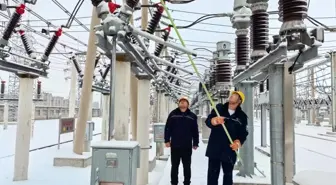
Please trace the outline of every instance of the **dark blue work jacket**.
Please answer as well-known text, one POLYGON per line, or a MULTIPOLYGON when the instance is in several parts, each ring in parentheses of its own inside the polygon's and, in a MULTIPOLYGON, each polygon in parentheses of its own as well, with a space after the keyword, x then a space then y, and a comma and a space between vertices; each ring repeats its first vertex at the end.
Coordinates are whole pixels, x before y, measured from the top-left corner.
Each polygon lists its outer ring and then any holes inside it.
POLYGON ((195 146, 198 146, 199 142, 199 135, 197 121, 197 116, 188 109, 187 108, 186 112, 181 112, 179 108, 178 108, 174 110, 169 114, 165 127, 165 131, 164 135, 165 139, 165 143, 169 142, 171 143, 171 147, 183 148, 195 146))
MULTIPOLYGON (((206 156, 210 158, 215 158, 223 160, 233 160, 230 162, 236 162, 236 156, 235 152, 231 149, 230 144, 228 137, 225 132, 222 125, 213 126, 211 123, 211 119, 217 116, 213 109, 210 114, 207 118, 205 122, 207 126, 211 129, 211 131, 206 152, 206 156)), ((220 115, 221 116, 225 117, 225 125, 233 141, 237 139, 243 144, 246 139, 248 134, 247 127, 247 116, 242 110, 240 106, 237 107, 234 114, 230 115, 228 111, 228 103, 223 104, 219 103, 216 107, 220 115)))

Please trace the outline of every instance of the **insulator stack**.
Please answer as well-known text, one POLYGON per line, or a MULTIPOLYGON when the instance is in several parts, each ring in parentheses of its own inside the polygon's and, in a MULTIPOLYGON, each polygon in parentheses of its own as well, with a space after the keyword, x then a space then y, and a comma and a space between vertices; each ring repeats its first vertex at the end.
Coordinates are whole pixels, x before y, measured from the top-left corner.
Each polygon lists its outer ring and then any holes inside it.
POLYGON ((37 98, 39 99, 41 96, 41 81, 38 81, 37 84, 37 98))
POLYGON ((259 92, 262 93, 264 92, 264 83, 262 82, 260 82, 259 87, 259 92))
POLYGON ((111 66, 109 63, 105 70, 103 74, 102 73, 102 78, 105 79, 106 79, 106 77, 109 71, 110 71, 110 66, 111 66))
POLYGON ((1 81, 0 94, 1 98, 4 98, 5 89, 5 85, 6 81, 1 81))
POLYGON ((139 45, 139 44, 136 39, 134 35, 132 34, 130 35, 131 43, 134 44, 139 45))
POLYGON ((281 7, 282 6, 283 19, 283 23, 280 30, 280 35, 286 35, 290 34, 289 31, 306 31, 306 27, 304 21, 304 20, 307 16, 307 12, 308 10, 307 5, 307 1, 305 0, 282 0, 282 1, 279 6, 281 7))
POLYGON ((257 2, 259 3, 254 3, 251 8, 253 13, 251 17, 252 21, 250 31, 251 29, 252 35, 252 44, 253 52, 251 53, 251 57, 252 61, 255 61, 264 56, 267 55, 266 49, 268 45, 268 33, 269 21, 267 10, 268 6, 268 2, 257 2))
POLYGON ((27 54, 30 55, 33 53, 33 48, 32 50, 31 44, 28 39, 27 36, 23 30, 19 30, 20 37, 21 39, 27 54))
POLYGON ((223 82, 230 83, 231 81, 231 65, 229 60, 218 60, 217 63, 216 67, 216 71, 215 78, 216 82, 223 82))
POLYGON ((215 69, 216 69, 214 65, 212 68, 212 72, 211 70, 209 78, 210 87, 213 87, 216 83, 216 73, 215 69))
POLYGON ((104 0, 91 0, 92 5, 96 7, 97 6, 104 0))
POLYGON ((10 38, 14 30, 21 18, 25 11, 25 6, 26 5, 22 4, 21 5, 17 7, 15 11, 12 15, 10 20, 7 25, 3 33, 2 39, 8 41, 10 38))
POLYGON ((278 19, 281 23, 283 20, 283 0, 278 0, 278 15, 279 17, 278 19))
POLYGON ((249 38, 245 35, 238 35, 236 39, 235 38, 235 42, 236 56, 235 54, 237 65, 236 72, 238 72, 238 73, 246 69, 246 65, 249 61, 249 38))
POLYGON ((134 9, 139 2, 139 0, 126 0, 126 5, 133 9, 134 9))
MULTIPOLYGON (((172 66, 167 66, 166 69, 166 71, 169 71, 173 68, 174 69, 176 68, 170 67, 172 66)), ((171 56, 170 63, 174 63, 175 59, 176 58, 172 57, 171 56)))
POLYGON ((44 52, 42 59, 44 61, 48 60, 48 58, 55 46, 56 45, 59 38, 62 34, 62 30, 60 27, 54 34, 51 39, 47 47, 44 52))
MULTIPOLYGON (((161 53, 164 46, 163 44, 157 44, 155 48, 154 55, 158 57, 158 55, 159 57, 161 53)), ((170 27, 168 27, 168 28, 164 30, 161 36, 161 38, 165 41, 167 41, 169 37, 170 31, 170 27)))
POLYGON ((162 6, 158 5, 158 6, 154 12, 154 13, 149 23, 148 24, 146 31, 147 32, 151 34, 155 34, 154 33, 157 27, 158 26, 163 13, 164 9, 162 6))

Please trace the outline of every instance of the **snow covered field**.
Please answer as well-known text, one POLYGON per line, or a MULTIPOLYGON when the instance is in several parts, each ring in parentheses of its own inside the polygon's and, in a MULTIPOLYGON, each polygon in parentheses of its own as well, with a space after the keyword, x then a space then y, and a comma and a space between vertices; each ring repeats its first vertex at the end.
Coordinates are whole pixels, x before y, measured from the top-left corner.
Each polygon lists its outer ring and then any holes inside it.
MULTIPOLYGON (((46 185, 44 184, 53 185, 65 184, 80 185, 89 185, 90 173, 90 167, 81 169, 68 167, 53 167, 53 159, 57 150, 57 146, 35 151, 30 153, 30 157, 29 180, 22 182, 12 182, 13 174, 13 169, 16 126, 8 126, 8 130, 3 130, 1 125, 0 127, 0 185, 46 185)), ((295 144, 296 150, 296 162, 297 172, 308 170, 316 170, 328 172, 336 172, 336 139, 331 137, 321 136, 317 134, 324 133, 330 128, 322 127, 304 126, 303 124, 296 127, 296 140, 295 144)), ((44 121, 36 121, 34 132, 34 136, 31 141, 31 149, 34 149, 57 143, 58 125, 58 120, 48 120, 44 121)), ((193 185, 205 185, 205 181, 207 165, 207 158, 204 156, 205 144, 196 151, 193 156, 193 185)), ((150 185, 158 185, 161 177, 162 177, 160 185, 164 185, 169 184, 169 176, 170 162, 166 166, 166 162, 158 161, 156 167, 149 175, 150 181, 150 185)), ((265 182, 265 180, 269 182, 270 166, 270 158, 258 152, 255 152, 255 161, 257 165, 268 177, 267 179, 259 178, 254 180, 265 182)), ((255 146, 260 146, 260 126, 257 119, 254 131, 254 140, 255 146)), ((96 124, 94 133, 101 133, 101 118, 94 119, 96 124)), ((61 141, 65 141, 72 140, 73 136, 72 133, 61 135, 61 141)), ((71 151, 72 143, 62 144, 60 149, 67 149, 71 151)), ((100 135, 94 137, 94 140, 100 140, 100 135)), ((268 144, 269 142, 269 132, 268 134, 268 144)), ((237 177, 235 181, 240 181, 237 177)))

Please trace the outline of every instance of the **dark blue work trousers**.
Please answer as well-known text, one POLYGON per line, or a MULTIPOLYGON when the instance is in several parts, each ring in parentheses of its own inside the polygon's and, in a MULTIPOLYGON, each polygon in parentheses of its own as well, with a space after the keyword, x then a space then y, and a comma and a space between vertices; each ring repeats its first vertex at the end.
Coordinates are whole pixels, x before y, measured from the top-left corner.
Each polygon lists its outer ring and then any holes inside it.
POLYGON ((224 175, 223 178, 223 185, 233 185, 233 177, 232 173, 234 168, 234 163, 231 161, 224 161, 219 159, 213 158, 209 158, 208 163, 208 170, 207 181, 207 185, 218 185, 218 180, 220 172, 220 168, 222 167, 224 175))

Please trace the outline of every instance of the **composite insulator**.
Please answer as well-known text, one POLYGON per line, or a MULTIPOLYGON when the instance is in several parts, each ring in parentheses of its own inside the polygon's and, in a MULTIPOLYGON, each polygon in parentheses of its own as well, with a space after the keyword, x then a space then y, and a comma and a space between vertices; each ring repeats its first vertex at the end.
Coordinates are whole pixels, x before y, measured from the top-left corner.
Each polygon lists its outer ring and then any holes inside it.
POLYGON ((282 0, 281 4, 282 4, 283 19, 284 23, 285 21, 302 20, 306 18, 307 16, 307 1, 305 0, 282 0))
POLYGON ((146 31, 147 32, 151 34, 155 34, 154 33, 157 27, 158 26, 163 13, 164 9, 162 6, 158 5, 149 23, 148 24, 146 31))
POLYGON ((239 72, 243 71, 245 69, 246 65, 249 61, 249 38, 245 35, 239 35, 235 40, 235 47, 236 53, 235 58, 236 56, 237 67, 236 71, 239 72))
POLYGON ((281 0, 283 1, 279 4, 282 5, 283 20, 283 24, 281 27, 280 31, 280 35, 284 35, 289 31, 295 30, 296 31, 305 31, 306 27, 304 23, 304 20, 307 16, 307 12, 308 10, 307 5, 307 1, 305 0, 281 0), (295 25, 292 24, 293 20, 295 23, 295 25))
POLYGON ((51 39, 47 47, 44 52, 43 56, 43 60, 46 61, 54 48, 57 43, 57 42, 59 38, 62 34, 62 30, 60 27, 54 34, 51 39))
POLYGON ((106 79, 106 77, 109 71, 110 71, 110 66, 111 66, 109 63, 105 70, 103 74, 102 73, 102 78, 105 79, 106 79))
POLYGON ((41 95, 41 81, 38 81, 37 84, 37 93, 38 99, 41 95))
POLYGON ((96 7, 97 6, 104 0, 91 0, 92 5, 96 7))
POLYGON ((20 37, 21 39, 27 54, 30 55, 33 53, 33 50, 31 46, 31 42, 30 44, 28 37, 27 39, 27 36, 23 30, 19 30, 20 37))
MULTIPOLYGON (((158 55, 159 57, 161 53, 164 46, 163 44, 157 44, 155 48, 154 55, 158 57, 158 55)), ((165 29, 161 35, 161 39, 164 39, 162 40, 167 41, 169 37, 170 31, 170 27, 169 27, 165 29)))
POLYGON ((98 64, 100 59, 100 55, 95 58, 95 63, 94 67, 96 68, 98 64))
POLYGON ((262 82, 260 82, 259 87, 259 92, 262 93, 264 92, 264 83, 262 82))
POLYGON ((5 89, 5 85, 6 81, 1 81, 0 94, 2 99, 4 97, 5 89))
POLYGON ((8 41, 12 34, 14 30, 21 18, 25 11, 25 6, 26 5, 22 4, 17 7, 16 8, 15 12, 12 14, 11 18, 6 27, 3 33, 2 39, 8 41))
MULTIPOLYGON (((166 69, 166 71, 170 71, 172 68, 175 69, 173 67, 169 66, 167 66, 166 69)), ((170 63, 174 63, 175 59, 173 56, 170 60, 170 63)))
POLYGON ((223 82, 230 83, 231 81, 231 65, 229 60, 219 60, 217 61, 216 70, 216 75, 215 73, 216 82, 223 82))
POLYGON ((131 42, 132 44, 139 45, 138 41, 137 40, 133 34, 130 35, 131 42))
POLYGON ((266 49, 268 45, 268 30, 269 24, 268 20, 269 20, 267 11, 265 10, 260 9, 256 11, 253 11, 253 15, 251 16, 252 22, 251 28, 252 36, 252 45, 253 51, 251 55, 251 59, 253 60, 257 60, 267 54, 266 49))
POLYGON ((278 0, 278 15, 279 17, 278 19, 281 23, 283 20, 283 0, 278 0))
POLYGON ((75 57, 72 58, 72 59, 74 66, 76 70, 79 75, 82 75, 82 71, 79 64, 78 63, 75 57))
POLYGON ((127 6, 128 6, 133 9, 134 9, 139 2, 139 0, 126 0, 126 2, 127 6))

